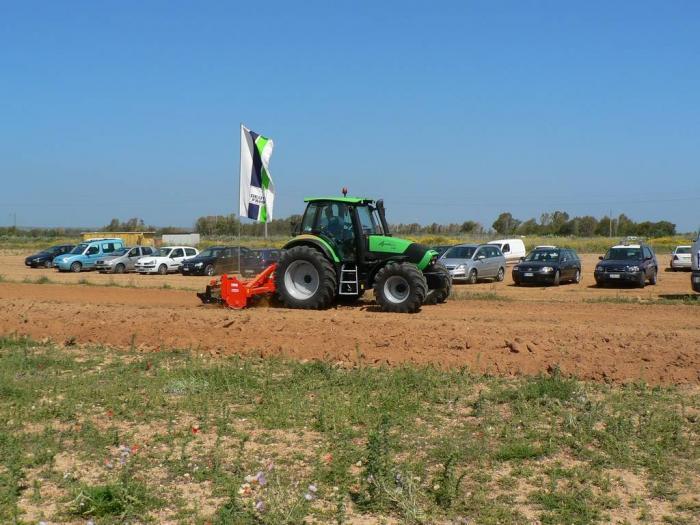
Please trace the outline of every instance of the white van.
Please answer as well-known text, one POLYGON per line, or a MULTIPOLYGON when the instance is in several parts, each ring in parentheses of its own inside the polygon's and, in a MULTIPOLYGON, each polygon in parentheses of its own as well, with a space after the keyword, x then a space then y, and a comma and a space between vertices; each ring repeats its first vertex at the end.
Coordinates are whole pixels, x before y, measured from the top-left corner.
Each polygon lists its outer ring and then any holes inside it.
POLYGON ((491 241, 487 244, 497 245, 501 250, 506 259, 507 263, 514 263, 520 260, 520 258, 525 257, 526 253, 524 242, 520 239, 504 239, 502 240, 497 240, 491 241))
POLYGON ((696 292, 700 293, 700 234, 692 247, 691 261, 691 281, 692 289, 696 292))

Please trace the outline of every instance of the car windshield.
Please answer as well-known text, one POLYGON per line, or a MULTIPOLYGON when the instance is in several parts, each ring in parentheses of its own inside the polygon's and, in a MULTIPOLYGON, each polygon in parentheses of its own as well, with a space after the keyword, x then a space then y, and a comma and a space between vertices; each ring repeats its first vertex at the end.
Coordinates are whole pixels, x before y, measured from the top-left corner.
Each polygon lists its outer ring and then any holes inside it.
POLYGON ((465 259, 470 259, 473 255, 477 247, 469 246, 457 246, 449 249, 444 253, 444 258, 465 259))
POLYGON ((633 260, 637 261, 642 259, 642 251, 640 248, 632 247, 619 247, 609 249, 604 258, 606 260, 633 260))
POLYGON ((530 262, 547 261, 558 261, 560 255, 558 250, 536 250, 527 255, 525 260, 530 262))
POLYGON ((172 248, 160 248, 158 252, 158 256, 163 257, 168 257, 172 250, 172 248))
POLYGON ((223 251, 223 248, 210 248, 205 250, 198 255, 201 257, 219 257, 223 251))
POLYGON ((675 253, 678 254, 691 254, 691 247, 689 246, 687 247, 679 247, 677 248, 675 253))
POLYGON ((86 243, 82 243, 78 245, 69 253, 74 254, 82 254, 88 246, 88 244, 86 243))

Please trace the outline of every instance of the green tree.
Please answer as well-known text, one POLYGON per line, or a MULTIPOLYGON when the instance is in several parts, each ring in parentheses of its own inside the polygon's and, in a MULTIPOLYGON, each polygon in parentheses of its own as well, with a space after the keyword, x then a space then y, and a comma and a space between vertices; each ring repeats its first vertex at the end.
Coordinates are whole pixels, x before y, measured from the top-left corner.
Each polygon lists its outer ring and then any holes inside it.
POLYGON ((513 217, 511 213, 507 212, 503 212, 497 218, 492 225, 493 229, 498 233, 502 235, 508 235, 516 231, 519 226, 521 221, 513 217))

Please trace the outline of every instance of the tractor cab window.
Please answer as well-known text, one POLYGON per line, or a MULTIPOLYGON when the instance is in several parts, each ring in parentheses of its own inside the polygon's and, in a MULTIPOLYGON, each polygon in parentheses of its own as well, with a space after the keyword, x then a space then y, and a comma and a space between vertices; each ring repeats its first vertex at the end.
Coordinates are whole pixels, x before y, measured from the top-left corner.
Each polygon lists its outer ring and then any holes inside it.
POLYGON ((342 203, 328 203, 321 206, 318 211, 318 220, 317 227, 320 232, 333 239, 343 240, 347 237, 352 237, 352 219, 347 205, 342 203))
POLYGON ((358 206, 357 208, 360 224, 364 235, 382 235, 384 234, 381 223, 377 211, 366 206, 358 206))

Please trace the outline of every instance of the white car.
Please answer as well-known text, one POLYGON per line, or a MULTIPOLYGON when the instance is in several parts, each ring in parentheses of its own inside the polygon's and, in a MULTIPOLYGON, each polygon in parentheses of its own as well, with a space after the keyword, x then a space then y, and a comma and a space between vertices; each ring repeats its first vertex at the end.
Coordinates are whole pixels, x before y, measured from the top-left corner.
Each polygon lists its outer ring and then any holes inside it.
POLYGON ((499 247, 503 255, 504 255, 508 264, 516 263, 527 254, 524 243, 521 239, 502 239, 500 240, 494 240, 489 242, 488 244, 495 245, 499 247))
POLYGON ((681 269, 691 269, 691 253, 692 247, 689 245, 682 245, 676 247, 673 252, 671 257, 670 264, 670 270, 675 271, 681 269))
POLYGON ((161 247, 155 256, 148 256, 140 258, 135 265, 135 270, 141 274, 151 274, 155 273, 163 275, 170 273, 178 272, 180 267, 185 260, 195 257, 199 253, 198 250, 192 247, 178 246, 161 247))

